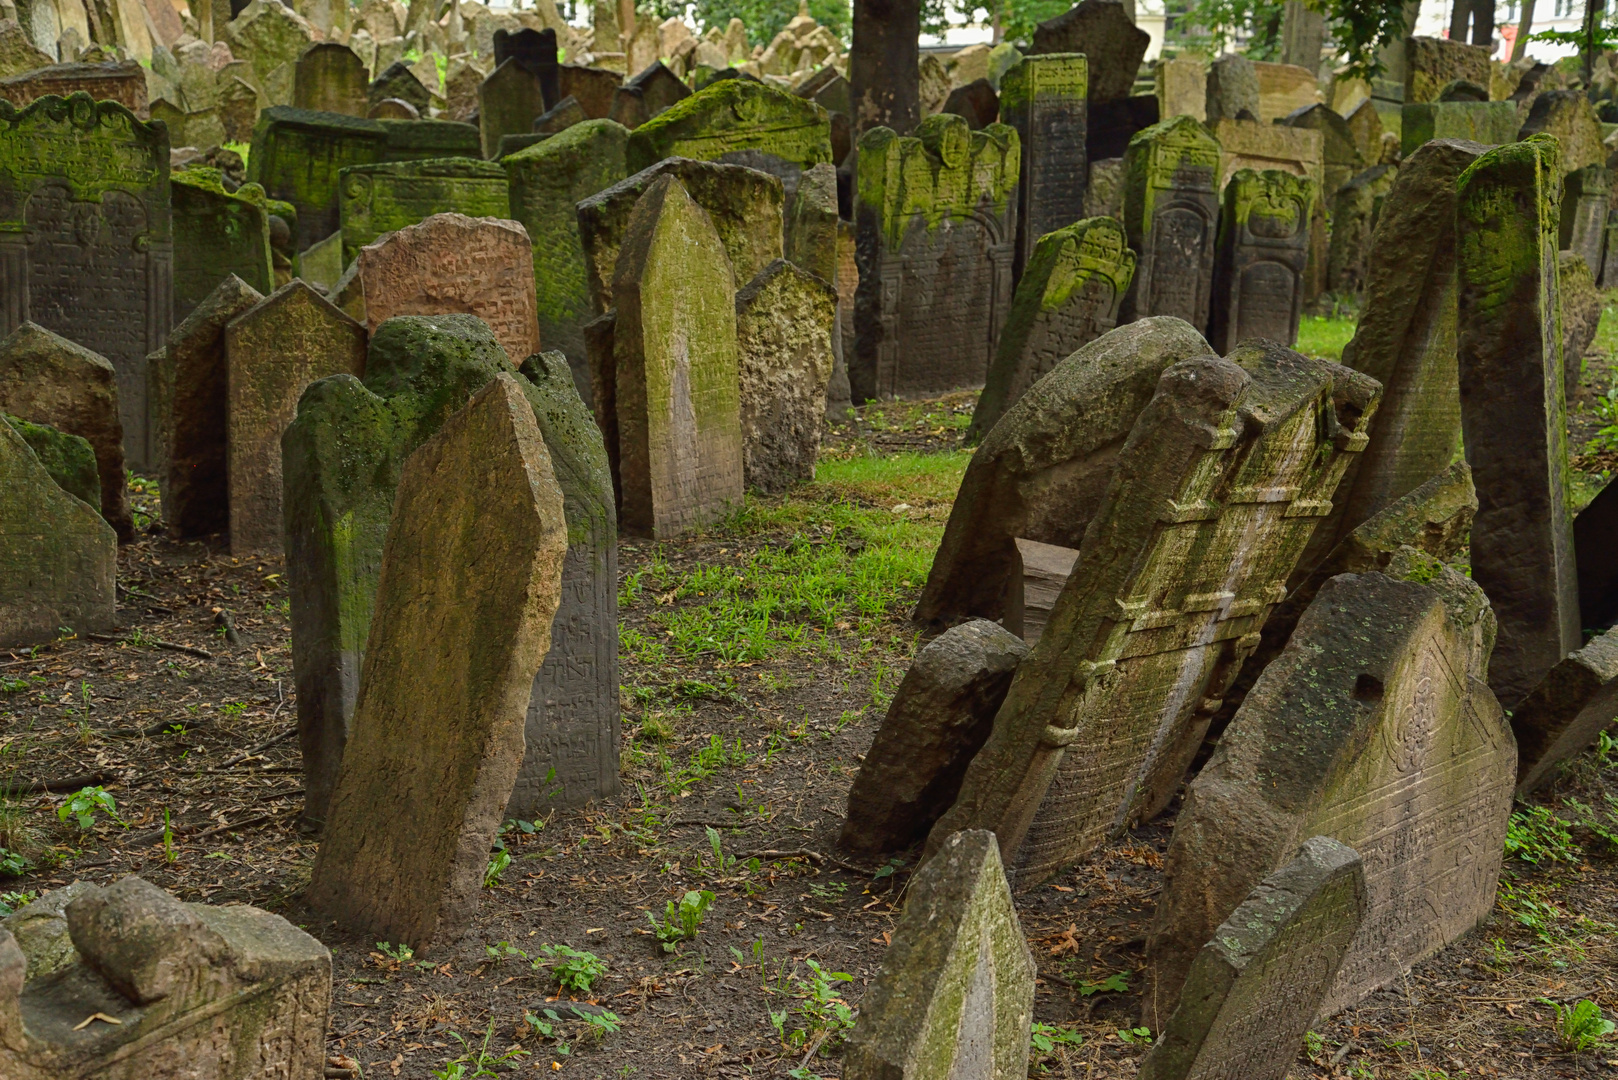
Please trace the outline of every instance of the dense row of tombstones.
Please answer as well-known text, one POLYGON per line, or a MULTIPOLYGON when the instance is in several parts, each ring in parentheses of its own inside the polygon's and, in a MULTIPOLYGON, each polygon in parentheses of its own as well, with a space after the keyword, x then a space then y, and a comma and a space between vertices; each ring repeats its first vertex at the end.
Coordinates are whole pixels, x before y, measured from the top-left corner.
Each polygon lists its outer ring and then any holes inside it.
MULTIPOLYGON (((133 536, 124 468, 156 471, 175 534, 228 533, 233 551, 287 554, 307 818, 324 829, 307 901, 322 916, 429 954, 455 940, 476 904, 486 853, 502 818, 609 797, 618 789, 616 533, 668 538, 715 520, 749 488, 775 492, 811 476, 827 403, 984 385, 973 456, 915 616, 939 635, 919 652, 851 789, 844 844, 868 855, 926 844, 900 928, 863 1008, 844 1075, 1022 1075, 1034 974, 1011 898, 1169 806, 1205 746, 1213 752, 1185 789, 1150 947, 1151 1077, 1283 1073, 1309 1021, 1353 1003, 1469 929, 1489 910, 1511 796, 1544 782, 1618 713, 1618 592, 1607 545, 1618 500, 1605 492, 1574 521, 1566 504, 1565 387, 1595 323, 1569 300, 1604 268, 1605 194, 1575 95, 1541 94, 1527 121, 1485 141, 1427 138, 1372 178, 1329 149, 1345 120, 1316 105, 1261 126, 1247 105, 1251 73, 1232 57, 1206 74, 1204 116, 1143 117, 1127 93, 1144 46, 1114 0, 1090 0, 1048 25, 965 115, 934 114, 909 135, 873 128, 836 169, 833 78, 802 94, 735 76, 693 92, 658 65, 626 84, 642 112, 591 116, 543 40, 503 38, 539 81, 534 135, 495 141, 471 124, 274 107, 258 116, 246 184, 228 166, 170 173, 166 129, 83 93, 0 108, 0 261, 7 335, 0 347, 1 520, 0 644, 111 625, 117 538, 133 536), (1335 192, 1332 243, 1355 234, 1364 315, 1340 366, 1287 349, 1322 251, 1322 192, 1335 192), (1469 539, 1470 579, 1446 566, 1469 539)), ((318 1071, 330 960, 315 942, 262 912, 193 908, 129 879, 48 894, 0 932, 0 1050, 25 1077, 107 1062, 105 1076, 168 1076, 184 1059, 218 1060, 221 1077, 318 1071), (69 1030, 88 1010, 124 1021, 69 1030)), ((1436 103, 1406 105, 1408 130, 1502 112, 1451 79, 1436 103)), ((354 66, 323 45, 295 65, 351 80, 354 66)))

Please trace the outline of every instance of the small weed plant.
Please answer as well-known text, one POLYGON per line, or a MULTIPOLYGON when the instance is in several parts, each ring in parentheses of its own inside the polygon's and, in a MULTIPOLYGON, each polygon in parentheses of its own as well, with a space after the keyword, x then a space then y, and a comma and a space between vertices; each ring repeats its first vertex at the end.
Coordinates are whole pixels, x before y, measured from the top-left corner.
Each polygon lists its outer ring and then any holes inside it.
POLYGON ((528 1051, 516 1045, 497 1057, 488 1050, 494 1031, 494 1023, 491 1019, 480 1047, 474 1049, 468 1041, 457 1032, 450 1032, 452 1038, 459 1042, 464 1054, 447 1062, 442 1070, 432 1070, 432 1075, 438 1080, 473 1080, 473 1078, 499 1076, 494 1070, 495 1066, 511 1064, 514 1069, 520 1058, 530 1055, 528 1051))
POLYGON ((1126 1029, 1118 1029, 1115 1033, 1122 1042, 1132 1045, 1150 1046, 1154 1040, 1150 1028, 1143 1026, 1126 1029))
POLYGON ((652 912, 647 912, 660 951, 665 954, 674 954, 683 942, 696 939, 707 910, 715 898, 715 894, 707 890, 692 890, 685 893, 678 902, 671 900, 666 903, 664 919, 660 922, 652 912))
POLYGON ((387 942, 375 942, 377 951, 373 956, 391 961, 397 965, 412 967, 424 971, 432 969, 435 965, 433 961, 416 959, 412 948, 405 944, 394 946, 387 942))
POLYGON ((8 916, 38 898, 38 893, 31 891, 13 891, 11 892, 0 892, 0 917, 8 916))
POLYGON ((1542 998, 1543 1003, 1553 1006, 1555 1020, 1555 1035, 1563 1050, 1575 1054, 1607 1046, 1613 1033, 1618 1026, 1614 1021, 1606 1018, 1597 1004, 1587 998, 1567 1006, 1542 998))
POLYGON ((71 816, 75 818, 81 831, 86 831, 93 827, 97 812, 104 813, 115 822, 123 824, 117 813, 116 800, 101 786, 87 786, 70 796, 57 811, 58 820, 65 821, 71 816))
POLYGON ((499 848, 491 857, 486 867, 483 878, 483 888, 492 889, 499 885, 504 871, 510 866, 512 858, 502 843, 499 848))
POLYGON ((1505 848, 1506 855, 1534 865, 1555 862, 1576 862, 1581 854, 1573 839, 1569 825, 1545 806, 1535 806, 1525 810, 1514 812, 1509 819, 1505 848))
POLYGON ((841 1043, 853 1026, 853 1011, 836 990, 838 984, 852 981, 852 975, 840 972, 827 972, 812 958, 803 961, 810 971, 809 979, 800 978, 796 973, 784 974, 776 989, 798 999, 794 1007, 770 1012, 771 1023, 784 1049, 797 1052, 818 1039, 823 1051, 829 1051, 841 1043))
POLYGON ((1083 1042, 1082 1034, 1070 1028, 1036 1022, 1031 1026, 1030 1041, 1030 1053, 1035 1070, 1041 1073, 1048 1072, 1050 1067, 1043 1063, 1053 1057, 1059 1056, 1062 1049, 1079 1047, 1083 1042))
POLYGON ((588 993, 595 982, 607 973, 608 963, 592 953, 573 949, 565 945, 553 945, 547 944, 540 947, 540 957, 533 961, 533 967, 547 966, 560 988, 571 993, 588 993))

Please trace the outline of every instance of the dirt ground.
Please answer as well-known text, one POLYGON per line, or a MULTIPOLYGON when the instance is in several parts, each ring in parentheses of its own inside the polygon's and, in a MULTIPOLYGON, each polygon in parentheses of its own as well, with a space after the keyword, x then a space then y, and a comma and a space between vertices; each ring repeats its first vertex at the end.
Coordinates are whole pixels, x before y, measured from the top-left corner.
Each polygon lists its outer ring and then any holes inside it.
MULTIPOLYGON (((846 524, 906 515, 935 544, 949 500, 898 490, 899 481, 814 485, 787 500, 762 500, 751 519, 673 543, 622 542, 624 790, 619 800, 510 827, 501 840, 509 859, 459 946, 421 959, 334 931, 300 906, 317 843, 295 827, 301 804, 284 568, 279 560, 231 558, 218 543, 175 543, 160 537, 153 486, 135 482, 135 506, 151 527, 119 556, 119 631, 0 655, 0 770, 14 797, 0 812, 0 847, 27 854, 33 867, 0 883, 8 902, 82 878, 102 884, 134 872, 190 901, 255 904, 287 916, 333 947, 336 974, 328 1075, 414 1078, 545 1073, 587 1077, 840 1076, 837 1048, 893 930, 912 862, 848 862, 836 848, 849 783, 917 644, 906 615, 923 582, 909 571, 854 619, 805 623, 812 646, 767 650, 682 644, 680 614, 705 612, 704 569, 792 556, 857 559, 877 527, 846 524), (544 957, 545 945, 588 952, 607 966, 577 998, 614 1018, 574 1019, 544 957), (648 919, 691 890, 716 894, 696 937, 663 956, 648 919), (114 798, 120 825, 102 809, 88 831, 58 813, 73 792, 100 784, 114 798)), ((1618 744, 1586 755, 1523 818, 1521 850, 1539 863, 1508 858, 1495 914, 1484 927, 1312 1034, 1291 1075, 1300 1078, 1574 1077, 1618 1074, 1618 1048, 1569 1052, 1557 1039, 1555 1008, 1587 999, 1618 1013, 1618 840, 1618 744)), ((1049 1050, 1030 1054, 1030 1076, 1132 1077, 1151 1033, 1136 1028, 1142 947, 1159 887, 1172 812, 1017 901, 1040 974, 1036 1011, 1049 1050)), ((884 455, 935 453, 957 471, 971 394, 940 401, 867 409, 828 442, 826 460, 881 469, 884 455)))

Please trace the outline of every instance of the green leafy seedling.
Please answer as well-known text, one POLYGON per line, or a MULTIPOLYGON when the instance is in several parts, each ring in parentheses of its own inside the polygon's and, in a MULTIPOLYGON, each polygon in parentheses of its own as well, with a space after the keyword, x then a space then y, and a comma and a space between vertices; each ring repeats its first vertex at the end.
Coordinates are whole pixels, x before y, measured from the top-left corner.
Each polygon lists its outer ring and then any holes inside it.
POLYGON ((715 899, 715 894, 706 890, 686 892, 677 903, 671 900, 666 903, 664 919, 660 922, 651 911, 647 913, 660 949, 665 954, 675 953, 682 942, 697 938, 706 911, 715 899))
POLYGON ((59 820, 66 821, 69 816, 74 816, 81 831, 89 830, 94 824, 96 813, 100 811, 119 824, 124 824, 118 814, 114 797, 101 786, 83 788, 69 797, 57 811, 59 820))
POLYGON ((588 993, 595 981, 605 975, 608 969, 608 963, 592 953, 573 949, 565 945, 553 945, 547 944, 540 947, 541 956, 531 962, 534 967, 547 966, 559 986, 567 992, 588 993))

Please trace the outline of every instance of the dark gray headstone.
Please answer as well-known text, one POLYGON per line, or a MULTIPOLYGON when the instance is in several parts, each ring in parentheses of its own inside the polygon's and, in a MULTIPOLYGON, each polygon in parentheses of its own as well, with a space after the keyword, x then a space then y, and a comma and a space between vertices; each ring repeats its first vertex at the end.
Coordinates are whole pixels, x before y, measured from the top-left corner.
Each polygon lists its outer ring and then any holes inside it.
POLYGON ((553 107, 561 100, 557 34, 555 29, 547 27, 544 31, 525 28, 514 33, 503 29, 495 29, 492 40, 496 68, 509 59, 513 59, 540 79, 547 108, 553 107))
POLYGON ((1091 101, 1112 101, 1129 95, 1150 42, 1150 34, 1136 26, 1121 0, 1084 0, 1063 14, 1039 24, 1035 29, 1029 55, 1052 53, 1082 53, 1090 59, 1089 97, 1091 101))
POLYGON ((1086 150, 1086 96, 1088 85, 1088 60, 1081 55, 1053 54, 1025 58, 1004 74, 1000 88, 1000 107, 1004 122, 1018 130, 1021 151, 1017 214, 1017 246, 1013 275, 1020 278, 1040 237, 1083 219, 1088 168, 1086 150))
POLYGON ((1240 343, 1257 337, 1290 346, 1296 339, 1303 299, 1303 276, 1309 253, 1310 219, 1316 197, 1314 181, 1281 171, 1240 169, 1225 187, 1209 340, 1217 352, 1226 353, 1240 343))
POLYGON ((1160 122, 1132 137, 1125 160, 1124 223, 1130 246, 1139 255, 1135 279, 1121 316, 1125 322, 1154 314, 1182 318, 1203 333, 1208 327, 1219 205, 1220 147, 1201 124, 1185 115, 1160 122))

